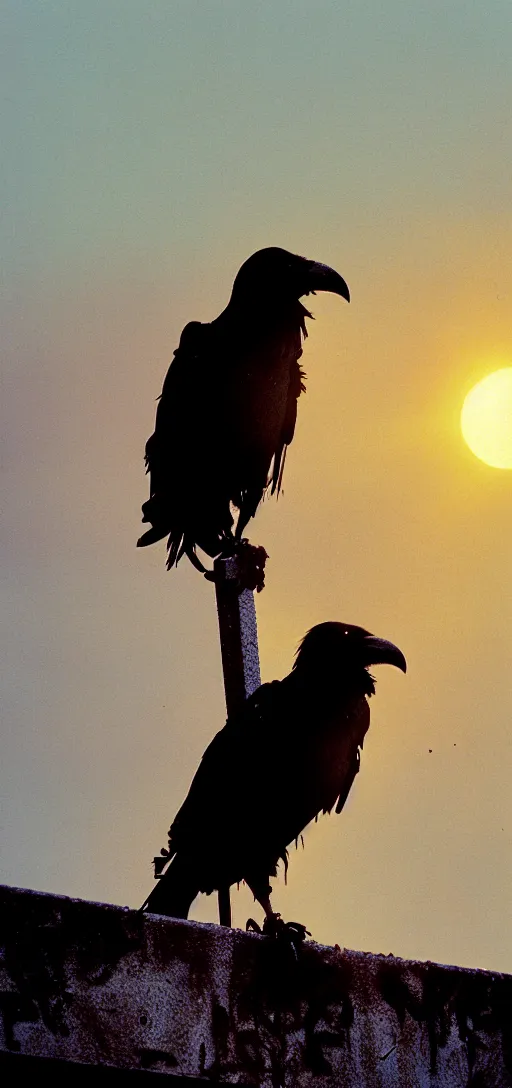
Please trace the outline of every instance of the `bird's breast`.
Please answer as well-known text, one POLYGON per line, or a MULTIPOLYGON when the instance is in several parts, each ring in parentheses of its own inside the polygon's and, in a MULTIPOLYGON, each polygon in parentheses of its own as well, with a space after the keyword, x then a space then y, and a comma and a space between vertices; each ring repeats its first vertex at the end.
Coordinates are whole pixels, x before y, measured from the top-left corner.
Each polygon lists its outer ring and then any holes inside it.
POLYGON ((303 742, 300 779, 302 788, 313 797, 318 810, 331 807, 340 791, 341 785, 352 772, 358 749, 363 746, 364 738, 369 726, 369 705, 364 697, 352 701, 341 710, 328 714, 321 720, 317 720, 315 730, 303 742))

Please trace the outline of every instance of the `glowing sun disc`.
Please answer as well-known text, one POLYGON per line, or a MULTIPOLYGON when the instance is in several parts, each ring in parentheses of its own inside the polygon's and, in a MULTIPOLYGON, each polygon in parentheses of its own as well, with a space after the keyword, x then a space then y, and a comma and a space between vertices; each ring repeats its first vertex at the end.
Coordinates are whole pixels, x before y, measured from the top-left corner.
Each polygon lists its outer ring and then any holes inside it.
POLYGON ((472 388, 465 398, 461 415, 461 427, 463 436, 471 451, 480 459, 490 466, 503 469, 512 469, 512 367, 506 367, 487 375, 472 388))

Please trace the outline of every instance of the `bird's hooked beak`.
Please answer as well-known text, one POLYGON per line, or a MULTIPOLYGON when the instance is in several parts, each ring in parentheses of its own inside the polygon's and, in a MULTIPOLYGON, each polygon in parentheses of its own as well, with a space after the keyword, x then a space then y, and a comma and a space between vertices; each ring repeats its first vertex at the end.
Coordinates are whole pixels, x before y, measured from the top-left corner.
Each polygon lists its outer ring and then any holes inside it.
POLYGON ((309 266, 307 275, 308 291, 323 291, 337 294, 344 298, 347 302, 350 302, 350 294, 348 286, 340 274, 330 267, 321 263, 313 262, 309 266))
POLYGON ((383 639, 369 635, 364 638, 363 643, 364 662, 365 666, 370 666, 376 664, 386 663, 395 666, 405 673, 407 669, 406 660, 403 654, 397 646, 391 642, 383 639))

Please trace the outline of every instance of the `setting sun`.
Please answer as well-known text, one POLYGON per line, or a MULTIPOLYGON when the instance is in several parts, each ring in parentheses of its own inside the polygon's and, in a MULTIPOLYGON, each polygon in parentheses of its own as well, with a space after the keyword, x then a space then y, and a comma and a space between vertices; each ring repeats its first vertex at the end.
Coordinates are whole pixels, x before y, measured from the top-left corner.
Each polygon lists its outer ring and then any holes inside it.
POLYGON ((461 426, 464 439, 471 450, 480 460, 495 468, 512 469, 512 367, 505 367, 488 375, 474 386, 466 396, 461 413, 461 426))

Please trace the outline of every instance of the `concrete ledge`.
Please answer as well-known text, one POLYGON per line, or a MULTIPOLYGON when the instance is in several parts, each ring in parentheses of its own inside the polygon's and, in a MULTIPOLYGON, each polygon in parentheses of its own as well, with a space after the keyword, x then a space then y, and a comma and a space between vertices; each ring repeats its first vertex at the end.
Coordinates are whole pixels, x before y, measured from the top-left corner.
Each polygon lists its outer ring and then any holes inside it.
POLYGON ((17 1057, 20 1069, 32 1058, 72 1062, 95 1068, 94 1079, 100 1083, 145 1083, 147 1077, 105 1079, 108 1070, 168 1075, 177 1088, 183 1077, 266 1088, 442 1088, 512 1088, 512 976, 352 952, 306 943, 297 962, 276 942, 236 930, 141 915, 127 909, 0 887, 0 1008, 1 1014, 0 1069, 13 1069, 17 1057))

